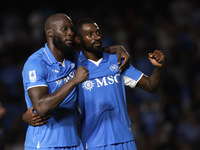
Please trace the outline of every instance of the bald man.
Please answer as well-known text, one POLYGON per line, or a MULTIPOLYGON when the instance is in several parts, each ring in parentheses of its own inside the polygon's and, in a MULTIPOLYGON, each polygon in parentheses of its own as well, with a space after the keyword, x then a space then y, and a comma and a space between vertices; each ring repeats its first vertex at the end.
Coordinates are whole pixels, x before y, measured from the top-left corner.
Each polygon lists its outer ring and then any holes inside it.
POLYGON ((48 150, 60 149, 65 150, 83 150, 83 148, 78 135, 76 126, 75 115, 76 98, 77 96, 76 86, 84 81, 88 78, 88 70, 81 66, 76 69, 75 63, 73 61, 74 56, 74 52, 72 48, 73 34, 72 30, 73 26, 71 19, 67 15, 63 14, 56 14, 51 16, 46 20, 45 25, 45 33, 47 42, 44 47, 41 48, 30 56, 25 63, 22 74, 27 108, 33 106, 37 113, 41 116, 46 116, 51 115, 51 117, 45 125, 40 126, 36 127, 29 125, 26 135, 25 144, 25 150, 31 150, 35 149, 48 150))
MULTIPOLYGON (((25 94, 25 98, 28 110, 27 112, 34 111, 38 113, 31 113, 44 117, 44 121, 50 114, 51 117, 46 124, 42 124, 39 126, 29 125, 27 130, 25 142, 25 150, 31 150, 35 149, 48 150, 60 149, 65 150, 82 150, 83 148, 78 135, 77 132, 75 117, 76 111, 77 85, 88 79, 88 70, 82 66, 76 67, 74 62, 77 54, 72 47, 73 43, 73 38, 74 34, 72 30, 73 24, 70 18, 65 14, 59 13, 51 16, 45 21, 45 33, 47 42, 44 47, 41 48, 30 56, 25 63, 22 74, 25 94)), ((115 46, 107 50, 111 52, 116 52, 119 54, 119 58, 126 58, 124 63, 120 65, 122 69, 127 61, 127 53, 121 53, 121 49, 115 46)))

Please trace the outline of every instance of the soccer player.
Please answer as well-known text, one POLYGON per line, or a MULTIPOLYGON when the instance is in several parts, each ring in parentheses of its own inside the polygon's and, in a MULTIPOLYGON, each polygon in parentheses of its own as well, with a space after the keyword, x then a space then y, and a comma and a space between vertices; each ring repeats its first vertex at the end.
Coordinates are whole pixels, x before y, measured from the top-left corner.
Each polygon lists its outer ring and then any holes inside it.
POLYGON ((155 67, 153 73, 148 77, 131 65, 123 72, 119 72, 119 67, 116 60, 117 56, 113 54, 109 54, 102 51, 101 41, 102 37, 99 27, 92 19, 82 19, 75 26, 75 40, 81 49, 81 51, 77 62, 77 66, 83 66, 87 68, 89 72, 89 78, 78 86, 78 99, 81 116, 81 125, 82 141, 85 149, 90 150, 135 150, 137 149, 131 129, 131 123, 129 118, 126 104, 125 87, 124 85, 129 86, 133 88, 137 86, 147 91, 152 92, 158 88, 161 82, 164 62, 164 55, 161 50, 156 50, 152 53, 149 53, 149 60, 155 67))
POLYGON ((43 120, 50 118, 46 124, 40 124, 37 127, 29 125, 26 135, 25 144, 25 150, 31 150, 36 149, 48 150, 59 149, 66 150, 70 149, 77 150, 82 150, 83 148, 78 135, 77 132, 75 117, 76 111, 76 103, 77 93, 76 86, 88 78, 88 71, 85 67, 81 66, 77 69, 74 62, 76 54, 72 47, 74 34, 72 29, 73 25, 71 19, 67 15, 59 13, 51 16, 45 21, 45 33, 47 42, 44 47, 43 47, 31 55, 24 64, 23 72, 22 73, 26 104, 30 112, 36 110, 38 116, 42 117, 43 120))
POLYGON ((55 148, 65 150, 71 149, 76 150, 82 150, 83 148, 78 135, 76 126, 75 121, 75 107, 77 94, 76 90, 76 86, 88 78, 88 72, 86 68, 81 66, 76 70, 74 61, 73 63, 74 52, 72 48, 73 36, 74 35, 72 30, 73 26, 71 19, 67 15, 63 14, 54 14, 47 19, 45 23, 45 33, 47 42, 44 47, 43 47, 31 55, 26 61, 22 72, 26 103, 28 108, 34 105, 34 108, 41 117, 51 115, 51 117, 45 125, 35 127, 30 125, 27 130, 25 142, 25 150, 41 149, 42 150, 51 150, 55 148))

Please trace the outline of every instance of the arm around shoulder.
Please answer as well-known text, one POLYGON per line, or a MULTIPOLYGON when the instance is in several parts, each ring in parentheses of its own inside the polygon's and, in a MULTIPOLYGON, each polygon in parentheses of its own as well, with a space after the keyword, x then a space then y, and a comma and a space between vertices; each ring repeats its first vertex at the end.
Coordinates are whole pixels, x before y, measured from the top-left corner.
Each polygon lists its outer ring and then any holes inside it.
POLYGON ((121 45, 115 45, 113 46, 106 47, 105 46, 104 51, 111 54, 117 54, 118 59, 117 60, 118 64, 120 65, 119 68, 120 72, 125 69, 129 66, 130 56, 127 50, 121 45), (125 62, 121 63, 123 59, 123 61, 125 62))

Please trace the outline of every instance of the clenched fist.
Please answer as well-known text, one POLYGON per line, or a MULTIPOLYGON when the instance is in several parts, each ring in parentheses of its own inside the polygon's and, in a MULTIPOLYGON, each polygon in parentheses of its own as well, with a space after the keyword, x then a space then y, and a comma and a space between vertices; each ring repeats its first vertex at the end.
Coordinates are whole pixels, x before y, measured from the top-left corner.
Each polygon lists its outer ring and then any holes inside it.
POLYGON ((79 66, 75 73, 75 74, 74 78, 77 84, 79 84, 88 79, 89 75, 89 73, 87 69, 88 68, 82 67, 84 66, 79 66))
POLYGON ((153 53, 149 53, 149 59, 152 64, 157 67, 163 67, 164 65, 164 61, 165 57, 162 51, 160 50, 156 50, 158 49, 154 50, 154 52, 153 53))

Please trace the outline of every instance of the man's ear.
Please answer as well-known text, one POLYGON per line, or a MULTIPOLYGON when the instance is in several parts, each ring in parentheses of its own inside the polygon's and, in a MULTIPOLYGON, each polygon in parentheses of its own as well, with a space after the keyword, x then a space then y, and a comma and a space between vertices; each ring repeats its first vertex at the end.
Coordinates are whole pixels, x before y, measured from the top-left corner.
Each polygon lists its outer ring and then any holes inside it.
POLYGON ((52 30, 51 29, 47 29, 46 31, 46 35, 49 37, 52 37, 53 35, 52 30))

